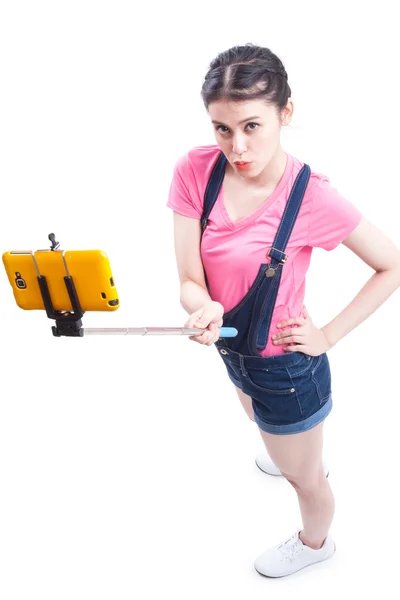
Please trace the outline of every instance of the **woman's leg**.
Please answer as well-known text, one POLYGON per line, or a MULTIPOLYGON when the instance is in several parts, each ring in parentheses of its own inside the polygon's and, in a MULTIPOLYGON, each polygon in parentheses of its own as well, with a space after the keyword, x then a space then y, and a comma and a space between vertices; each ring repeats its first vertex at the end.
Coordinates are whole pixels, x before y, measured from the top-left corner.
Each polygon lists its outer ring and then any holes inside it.
MULTIPOLYGON (((259 454, 258 454, 255 460, 256 464, 260 470, 267 474, 274 476, 282 476, 279 470, 272 460, 267 451, 265 451, 259 454)), ((250 419, 254 422, 254 412, 252 406, 252 401, 251 397, 246 394, 239 388, 236 385, 235 388, 241 403, 246 413, 250 419)))
MULTIPOLYGON (((277 466, 273 461, 267 450, 259 454, 256 458, 256 463, 260 470, 270 475, 277 476, 282 475, 282 474, 277 466)), ((236 386, 234 386, 239 398, 242 405, 246 413, 250 419, 254 422, 254 412, 252 406, 252 400, 250 396, 244 393, 241 389, 236 386)), ((324 464, 324 476, 328 478, 328 468, 326 464, 324 464)), ((261 430, 258 427, 258 429, 261 434, 261 430)))
POLYGON ((321 547, 328 534, 333 518, 335 506, 333 494, 323 469, 322 462, 323 436, 323 422, 312 429, 302 433, 286 435, 276 435, 267 433, 259 429, 267 450, 274 463, 280 470, 282 474, 294 488, 297 494, 303 523, 303 529, 300 533, 300 538, 304 544, 312 548, 317 549, 321 547))
POLYGON ((254 412, 252 406, 252 401, 251 397, 246 394, 239 388, 235 385, 235 389, 239 397, 241 403, 245 411, 249 418, 253 421, 255 421, 254 416, 254 412))

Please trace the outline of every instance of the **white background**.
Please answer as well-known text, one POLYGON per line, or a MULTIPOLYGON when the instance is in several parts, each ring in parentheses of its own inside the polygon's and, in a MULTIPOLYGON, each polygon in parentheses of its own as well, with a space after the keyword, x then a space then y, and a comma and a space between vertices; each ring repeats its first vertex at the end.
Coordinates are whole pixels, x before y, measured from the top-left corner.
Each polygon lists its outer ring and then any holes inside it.
MULTIPOLYGON (((203 347, 183 337, 108 337, 76 339, 54 338, 45 312, 24 312, 16 306, 4 269, 0 279, 1 327, 0 468, 0 599, 5 600, 153 599, 286 598, 333 598, 345 594, 398 590, 399 488, 399 293, 395 293, 381 308, 329 352, 333 379, 334 410, 325 425, 325 455, 338 508, 332 528, 338 551, 332 560, 278 581, 260 577, 253 568, 254 559, 269 546, 287 538, 301 522, 294 492, 287 482, 259 472, 253 458, 264 449, 256 425, 247 418, 214 348, 203 347)), ((172 212, 165 207, 174 163, 191 146, 214 143, 212 129, 200 98, 202 80, 213 56, 233 45, 251 42, 270 47, 285 63, 296 109, 294 121, 283 133, 283 148, 330 177, 332 183, 398 245, 399 241, 398 144, 400 130, 398 113, 400 44, 393 2, 260 2, 138 3, 113 1, 25 2, 14 0, 0 4, 0 234, 1 250, 49 248, 48 234, 53 231, 64 249, 101 248, 108 253, 122 305, 116 313, 85 313, 85 327, 182 326, 187 317, 180 304, 173 245, 172 212)), ((331 253, 315 249, 307 281, 306 305, 316 325, 323 326, 345 307, 374 272, 343 246, 331 253)))

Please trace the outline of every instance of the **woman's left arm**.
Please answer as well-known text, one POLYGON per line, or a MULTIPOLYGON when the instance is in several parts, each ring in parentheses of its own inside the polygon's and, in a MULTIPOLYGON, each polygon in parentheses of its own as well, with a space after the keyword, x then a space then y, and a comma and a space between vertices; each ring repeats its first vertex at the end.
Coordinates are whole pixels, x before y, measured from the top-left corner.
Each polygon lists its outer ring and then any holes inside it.
POLYGON ((378 309, 393 292, 400 287, 400 249, 373 224, 363 217, 359 225, 342 243, 352 251, 368 265, 376 271, 352 301, 329 323, 321 329, 331 347, 360 324, 378 309))
POLYGON ((369 221, 362 217, 360 224, 342 243, 351 250, 367 264, 376 271, 352 301, 330 322, 320 329, 315 326, 306 308, 303 306, 303 317, 290 318, 277 324, 278 329, 295 325, 272 335, 273 344, 282 345, 285 352, 294 352, 299 351, 315 356, 319 355, 333 347, 337 342, 360 324, 376 310, 400 285, 400 251, 391 240, 369 221))

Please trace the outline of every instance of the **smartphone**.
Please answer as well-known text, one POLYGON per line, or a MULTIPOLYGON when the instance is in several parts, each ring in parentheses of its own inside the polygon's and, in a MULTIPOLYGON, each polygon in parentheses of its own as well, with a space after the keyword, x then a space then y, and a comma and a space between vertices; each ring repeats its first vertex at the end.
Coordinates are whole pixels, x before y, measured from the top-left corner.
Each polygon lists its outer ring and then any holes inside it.
POLYGON ((3 262, 17 305, 24 310, 45 310, 44 304, 38 281, 38 275, 45 276, 54 309, 58 311, 73 310, 65 283, 64 277, 70 276, 74 284, 82 310, 87 311, 113 311, 119 308, 120 304, 116 287, 107 254, 100 250, 38 250, 36 251, 7 251, 2 256, 3 262))

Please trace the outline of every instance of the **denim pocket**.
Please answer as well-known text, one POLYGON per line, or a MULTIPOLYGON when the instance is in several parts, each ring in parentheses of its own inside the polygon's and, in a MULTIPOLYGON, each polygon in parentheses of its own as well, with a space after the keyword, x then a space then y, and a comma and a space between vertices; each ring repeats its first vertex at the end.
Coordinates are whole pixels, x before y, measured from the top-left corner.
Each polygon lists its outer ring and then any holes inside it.
POLYGON ((294 364, 289 367, 287 367, 291 377, 295 379, 303 375, 308 372, 311 368, 315 366, 318 360, 319 356, 312 356, 304 353, 298 352, 300 356, 299 360, 294 364))
POLYGON ((259 369, 247 368, 247 377, 243 380, 247 379, 250 385, 266 394, 268 394, 281 397, 281 400, 290 399, 296 391, 286 370, 287 369, 280 369, 269 371, 266 369, 259 369))
POLYGON ((331 394, 331 373, 330 369, 329 360, 326 353, 325 353, 317 357, 318 359, 316 363, 313 367, 311 371, 311 378, 315 386, 318 395, 319 401, 321 405, 327 402, 331 394))

